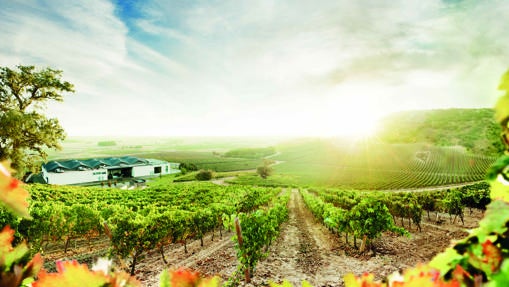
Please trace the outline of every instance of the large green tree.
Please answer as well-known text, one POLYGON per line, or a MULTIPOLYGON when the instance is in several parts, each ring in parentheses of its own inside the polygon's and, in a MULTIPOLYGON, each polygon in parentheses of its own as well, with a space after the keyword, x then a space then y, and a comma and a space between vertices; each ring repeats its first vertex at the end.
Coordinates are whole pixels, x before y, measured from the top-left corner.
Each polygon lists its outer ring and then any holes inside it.
POLYGON ((41 159, 45 159, 47 155, 44 149, 51 148, 60 148, 59 142, 65 138, 65 134, 57 119, 46 117, 43 113, 45 104, 50 101, 63 101, 63 92, 74 92, 74 85, 61 79, 62 71, 49 68, 37 69, 33 66, 24 66, 20 65, 13 69, 6 67, 0 67, 0 160, 11 160, 14 168, 20 171, 19 176, 25 170, 34 168, 34 163, 41 159))

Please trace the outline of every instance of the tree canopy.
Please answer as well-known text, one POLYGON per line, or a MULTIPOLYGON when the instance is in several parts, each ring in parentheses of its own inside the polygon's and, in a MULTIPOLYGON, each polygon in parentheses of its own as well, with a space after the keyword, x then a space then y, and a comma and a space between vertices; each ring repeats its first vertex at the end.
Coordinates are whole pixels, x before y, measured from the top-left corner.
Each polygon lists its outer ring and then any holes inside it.
POLYGON ((36 70, 35 66, 26 66, 20 65, 13 69, 6 67, 0 67, 0 160, 11 160, 14 168, 21 171, 32 168, 37 159, 45 159, 47 155, 45 151, 46 148, 60 148, 59 142, 65 138, 65 133, 57 119, 47 117, 42 113, 47 102, 52 101, 64 101, 63 92, 74 92, 74 86, 70 83, 61 79, 62 71, 48 68, 36 70))
POLYGON ((393 114, 383 119, 381 126, 384 128, 377 135, 378 139, 388 143, 428 143, 440 146, 463 146, 469 151, 476 154, 495 155, 499 155, 503 150, 503 143, 500 137, 502 131, 499 124, 495 121, 495 111, 492 109, 445 109, 441 110, 406 111, 393 114))

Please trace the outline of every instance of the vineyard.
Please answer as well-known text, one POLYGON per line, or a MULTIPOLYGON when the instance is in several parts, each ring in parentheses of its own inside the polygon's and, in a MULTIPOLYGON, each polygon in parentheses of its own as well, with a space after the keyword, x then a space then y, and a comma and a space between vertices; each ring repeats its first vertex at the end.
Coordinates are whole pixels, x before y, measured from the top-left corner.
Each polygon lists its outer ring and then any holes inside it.
POLYGON ((489 156, 470 154, 460 147, 438 147, 421 144, 386 144, 365 142, 354 145, 340 142, 322 141, 309 141, 282 147, 282 153, 273 159, 284 161, 274 169, 281 174, 292 176, 295 184, 322 185, 359 189, 378 190, 403 189, 416 188, 426 186, 439 186, 483 180, 490 165, 497 159, 493 156, 489 156))
MULTIPOLYGON (((197 171, 177 178, 170 176, 149 179, 146 187, 134 189, 45 185, 34 184, 25 186, 30 195, 28 214, 24 218, 18 217, 5 208, 0 208, 0 223, 12 228, 14 244, 26 244, 29 255, 40 254, 45 261, 44 269, 52 272, 65 270, 60 260, 74 260, 92 267, 98 258, 109 258, 120 272, 131 275, 145 286, 158 286, 170 271, 180 267, 191 268, 206 276, 216 276, 223 286, 266 286, 273 282, 289 281, 297 287, 304 279, 314 286, 345 286, 347 273, 360 276, 365 272, 373 273, 371 279, 383 280, 393 272, 431 260, 453 241, 468 235, 467 229, 477 228, 485 212, 493 216, 489 184, 483 179, 496 157, 472 154, 460 146, 439 147, 426 144, 388 144, 377 142, 346 142, 330 140, 305 140, 289 142, 275 147, 254 148, 235 148, 225 152, 155 151, 140 155, 184 162, 191 172, 196 167, 213 169, 225 179, 208 182, 195 181, 197 171), (247 171, 262 162, 268 156, 276 173, 263 179, 253 171, 247 171), (222 174, 222 170, 237 170, 222 174)), ((470 256, 461 246, 454 253, 450 250, 443 261, 452 262, 462 256, 470 256)), ((466 257, 462 257, 464 268, 474 268, 466 257)), ((506 166, 506 160, 493 166, 506 166)), ((450 270, 441 262, 443 270, 450 270)))
MULTIPOLYGON (((416 234, 420 238, 422 229, 429 230, 422 222, 430 222, 437 230, 446 220, 458 233, 439 232, 438 238, 461 235, 460 229, 462 225, 456 216, 464 223, 476 212, 464 213, 465 208, 483 211, 489 202, 489 189, 486 183, 475 184, 455 190, 413 193, 364 192, 352 190, 322 188, 296 191, 291 193, 292 203, 288 204, 290 194, 289 189, 236 186, 220 186, 208 183, 183 183, 170 185, 158 182, 145 189, 129 190, 83 187, 33 185, 27 186, 31 195, 30 210, 31 220, 17 218, 4 211, 0 216, 0 222, 9 225, 16 230, 16 238, 25 240, 34 252, 41 252, 46 260, 46 269, 55 270, 54 260, 63 258, 74 259, 90 264, 98 257, 111 256, 124 270, 136 275, 150 286, 152 268, 147 269, 147 262, 156 262, 161 266, 178 266, 184 262, 208 275, 221 274, 225 282, 236 285, 248 279, 258 283, 261 278, 257 264, 266 264, 263 258, 270 257, 272 245, 279 249, 286 243, 278 241, 279 227, 289 216, 295 220, 311 220, 297 217, 296 211, 289 210, 287 206, 300 206, 299 216, 310 211, 303 211, 302 199, 315 217, 311 222, 321 223, 327 242, 342 243, 341 248, 355 257, 364 254, 363 250, 374 250, 388 256, 394 251, 383 251, 386 240, 399 240, 400 235, 416 234), (239 218, 239 233, 235 234, 235 217, 239 218)), ((323 256, 337 256, 337 250, 322 250, 323 256)), ((343 274, 335 273, 337 284, 343 274)), ((289 233, 287 224, 283 224, 284 231, 289 233)), ((311 265, 308 272, 315 272, 311 265)))
POLYGON ((163 262, 167 262, 168 253, 165 249, 171 244, 181 244, 187 254, 187 242, 197 239, 202 247, 205 234, 212 233, 222 238, 225 228, 231 231, 234 215, 240 217, 245 243, 243 247, 238 247, 240 266, 247 265, 250 269, 262 255, 253 254, 253 250, 266 248, 277 235, 277 228, 287 216, 286 204, 289 195, 279 189, 224 187, 211 184, 180 184, 164 189, 159 186, 142 190, 127 190, 39 185, 28 186, 31 195, 30 220, 19 220, 4 210, 1 215, 0 222, 15 229, 17 238, 25 239, 34 252, 40 252, 53 259, 52 251, 61 251, 66 258, 78 241, 93 252, 79 254, 78 260, 92 262, 96 257, 111 254, 134 275, 138 262, 149 252, 156 249, 163 262), (250 250, 249 256, 245 256, 246 250, 250 250))

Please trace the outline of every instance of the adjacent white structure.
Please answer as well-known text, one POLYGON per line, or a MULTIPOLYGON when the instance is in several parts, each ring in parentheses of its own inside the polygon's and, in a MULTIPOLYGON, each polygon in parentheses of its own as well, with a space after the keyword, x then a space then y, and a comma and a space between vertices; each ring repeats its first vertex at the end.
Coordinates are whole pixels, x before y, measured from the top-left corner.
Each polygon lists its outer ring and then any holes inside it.
POLYGON ((82 184, 90 184, 104 182, 110 180, 126 180, 132 178, 138 178, 151 177, 170 174, 179 173, 178 164, 154 159, 145 159, 129 156, 123 157, 115 157, 95 159, 79 160, 51 161, 42 166, 42 176, 45 182, 49 184, 59 184, 63 185, 82 184))

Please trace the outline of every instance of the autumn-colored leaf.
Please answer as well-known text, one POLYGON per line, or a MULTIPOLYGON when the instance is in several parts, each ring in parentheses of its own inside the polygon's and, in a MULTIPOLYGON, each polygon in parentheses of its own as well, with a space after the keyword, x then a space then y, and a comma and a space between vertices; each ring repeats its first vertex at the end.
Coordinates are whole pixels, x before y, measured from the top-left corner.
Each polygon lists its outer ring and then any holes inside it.
POLYGON ((23 184, 18 180, 12 177, 8 162, 2 162, 0 165, 0 202, 3 202, 4 205, 17 215, 26 218, 30 218, 28 210, 28 205, 27 198, 29 198, 29 193, 23 188, 23 184))
POLYGON ((42 257, 40 253, 37 253, 28 264, 24 267, 23 274, 24 277, 34 277, 39 273, 43 266, 43 261, 42 257))
POLYGON ((57 264, 58 273, 47 273, 44 271, 40 273, 37 281, 32 284, 33 287, 58 287, 62 286, 73 287, 101 287, 106 285, 109 281, 107 277, 104 273, 90 271, 86 264, 80 264, 76 261, 68 261, 57 264))
POLYGON ((179 269, 171 271, 164 270, 161 274, 160 281, 160 286, 163 287, 219 287, 219 277, 205 278, 201 277, 198 272, 191 271, 183 268, 179 268, 179 269))
POLYGON ((501 250, 497 247, 489 240, 486 240, 482 245, 482 249, 484 256, 483 263, 487 264, 490 268, 492 273, 499 269, 502 259, 502 255, 501 250))
POLYGON ((350 273, 344 276, 344 278, 345 286, 350 287, 384 287, 388 286, 384 283, 374 281, 374 274, 364 273, 362 276, 358 277, 350 273))
POLYGON ((13 248, 12 243, 14 239, 14 232, 16 232, 7 225, 0 233, 0 286, 5 287, 18 287, 24 280, 33 278, 39 271, 42 268, 43 262, 40 254, 36 254, 34 258, 25 265, 26 256, 29 250, 26 244, 22 243, 13 248))
POLYGON ((3 229, 0 233, 0 254, 4 254, 12 250, 12 242, 14 238, 14 235, 15 231, 8 226, 7 226, 3 228, 3 229))
POLYGON ((397 273, 392 275, 389 279, 390 287, 461 287, 460 283, 455 279, 449 281, 445 281, 441 278, 440 273, 437 269, 432 268, 428 265, 419 265, 414 268, 408 269, 404 272, 403 276, 397 273))

